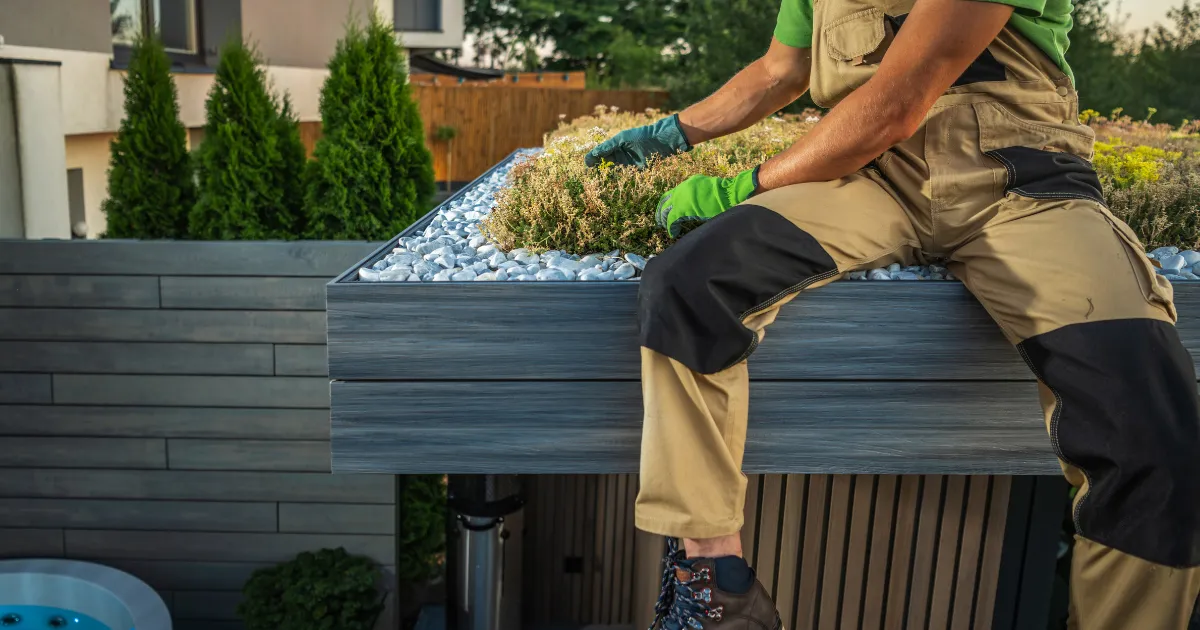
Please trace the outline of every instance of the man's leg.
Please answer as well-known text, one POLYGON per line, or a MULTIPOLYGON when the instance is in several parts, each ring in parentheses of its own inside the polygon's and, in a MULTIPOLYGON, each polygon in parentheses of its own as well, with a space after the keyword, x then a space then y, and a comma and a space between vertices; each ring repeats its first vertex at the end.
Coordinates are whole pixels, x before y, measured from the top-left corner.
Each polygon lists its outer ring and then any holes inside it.
POLYGON ((1096 202, 1071 199, 1048 201, 1009 197, 988 226, 954 253, 950 268, 985 305, 1038 378, 1048 430, 1068 481, 1079 488, 1073 508, 1077 535, 1072 564, 1070 628, 1086 630, 1185 630, 1200 588, 1200 404, 1192 359, 1177 337, 1171 284, 1154 274, 1133 231, 1096 202))
MULTIPOLYGON (((876 174, 869 171, 834 182, 795 185, 764 193, 714 219, 689 234, 648 264, 641 282, 639 308, 643 391, 645 411, 641 461, 641 484, 635 512, 637 526, 645 531, 684 539, 687 558, 669 557, 668 568, 682 569, 675 588, 690 588, 687 576, 704 567, 714 577, 719 596, 711 604, 758 618, 776 614, 767 594, 751 591, 755 579, 741 559, 740 532, 747 481, 741 470, 746 433, 749 382, 746 359, 762 339, 778 308, 802 290, 828 283, 845 272, 877 264, 909 261, 920 241, 904 208, 889 194, 876 174)), ((665 575, 659 617, 668 619, 676 598, 668 592, 670 575, 665 575)))

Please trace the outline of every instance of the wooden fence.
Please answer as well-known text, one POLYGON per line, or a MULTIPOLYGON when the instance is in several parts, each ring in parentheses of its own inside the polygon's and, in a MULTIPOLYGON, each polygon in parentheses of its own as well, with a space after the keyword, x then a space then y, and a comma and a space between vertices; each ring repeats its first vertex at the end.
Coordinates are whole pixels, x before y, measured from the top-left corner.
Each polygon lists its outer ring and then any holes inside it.
MULTIPOLYGON (((515 149, 542 146, 544 134, 555 129, 561 120, 570 120, 592 112, 597 105, 615 106, 622 110, 637 111, 666 106, 667 92, 624 90, 610 91, 491 86, 471 87, 414 85, 412 89, 426 129, 426 142, 434 156, 435 175, 438 181, 464 182, 473 179, 501 160, 515 149), (457 137, 449 143, 436 139, 436 129, 448 125, 457 129, 457 137)), ((301 124, 301 136, 310 152, 321 134, 319 121, 301 124)))

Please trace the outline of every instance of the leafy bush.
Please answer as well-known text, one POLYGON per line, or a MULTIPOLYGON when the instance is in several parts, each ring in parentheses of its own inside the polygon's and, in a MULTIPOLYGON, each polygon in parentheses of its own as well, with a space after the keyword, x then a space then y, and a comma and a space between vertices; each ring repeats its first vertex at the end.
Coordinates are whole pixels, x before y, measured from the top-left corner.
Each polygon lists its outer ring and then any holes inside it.
POLYGON ((286 98, 280 99, 268 91, 265 73, 258 54, 238 39, 226 44, 222 49, 214 83, 208 95, 204 141, 198 151, 199 201, 190 213, 189 231, 192 238, 213 240, 234 239, 290 239, 298 237, 301 231, 302 175, 305 158, 296 120, 286 98))
POLYGON ((111 163, 108 173, 109 197, 101 204, 108 221, 105 237, 120 238, 171 239, 186 236, 187 214, 195 202, 196 194, 187 147, 186 130, 179 118, 176 89, 170 74, 170 61, 159 38, 151 37, 137 40, 134 44, 124 87, 126 113, 111 147, 111 163))
POLYGON ((293 560, 274 567, 256 570, 243 588, 243 601, 238 605, 237 612, 248 630, 370 630, 384 607, 380 585, 381 573, 375 563, 365 557, 349 555, 343 548, 301 553, 293 560))
POLYGON ((536 250, 559 249, 581 254, 619 249, 644 254, 658 253, 671 243, 666 233, 655 224, 654 213, 660 196, 695 173, 729 177, 762 162, 781 151, 813 126, 802 118, 791 116, 769 118, 739 133, 701 144, 688 153, 652 161, 645 170, 608 164, 591 170, 584 165, 584 153, 619 130, 652 122, 663 115, 653 109, 641 114, 620 113, 599 106, 594 115, 562 125, 547 137, 544 154, 514 166, 508 187, 498 193, 496 206, 483 227, 503 248, 524 247, 536 250))
POLYGON ((322 88, 320 106, 323 122, 323 136, 316 145, 313 162, 308 166, 305 204, 309 227, 306 233, 310 238, 339 239, 386 239, 399 232, 420 216, 435 190, 431 154, 424 142, 424 127, 406 80, 405 64, 392 28, 374 14, 367 29, 351 24, 329 64, 330 75, 322 88))
POLYGON ((446 488, 443 477, 439 475, 414 475, 406 478, 403 493, 400 499, 403 522, 399 527, 397 579, 400 583, 419 584, 427 582, 440 574, 445 551, 446 503, 446 488))

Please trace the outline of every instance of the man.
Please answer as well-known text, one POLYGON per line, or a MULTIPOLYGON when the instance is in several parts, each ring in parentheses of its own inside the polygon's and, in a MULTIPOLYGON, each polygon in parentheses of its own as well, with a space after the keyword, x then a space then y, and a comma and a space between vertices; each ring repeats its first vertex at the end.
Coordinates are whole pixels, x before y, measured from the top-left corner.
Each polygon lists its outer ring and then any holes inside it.
POLYGON ((1077 532, 1071 579, 1071 625, 1086 630, 1184 630, 1200 587, 1200 408, 1192 359, 1179 341, 1170 283, 1155 274, 1132 230, 1108 211, 1091 164, 1094 134, 1078 122, 1077 95, 1066 59, 1071 0, 783 0, 771 48, 712 96, 655 125, 623 132, 594 149, 586 160, 644 166, 647 158, 689 150, 698 143, 746 128, 810 90, 815 103, 832 109, 808 135, 756 168, 729 179, 694 176, 662 197, 657 220, 675 236, 685 221, 707 220, 646 266, 639 297, 645 418, 636 523, 642 530, 684 540, 684 551, 669 553, 656 624, 667 629, 780 629, 774 603, 741 557, 740 536, 746 480, 741 471, 748 411, 748 359, 779 309, 801 291, 820 287, 850 271, 943 260, 983 304, 1037 377, 1050 438, 1068 480, 1080 489, 1073 508, 1077 532))

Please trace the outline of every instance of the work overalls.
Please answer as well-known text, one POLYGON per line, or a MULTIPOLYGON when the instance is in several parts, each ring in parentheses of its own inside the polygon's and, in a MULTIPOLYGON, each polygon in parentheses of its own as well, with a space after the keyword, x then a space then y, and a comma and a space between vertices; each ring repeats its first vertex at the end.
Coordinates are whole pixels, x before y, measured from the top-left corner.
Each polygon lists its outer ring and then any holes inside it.
MULTIPOLYGON (((914 136, 887 151, 866 169, 836 181, 793 185, 764 193, 698 227, 648 264, 640 286, 639 312, 645 416, 636 525, 645 531, 675 537, 710 538, 740 531, 747 480, 741 471, 748 416, 748 360, 777 312, 800 292, 830 283, 850 271, 943 260, 988 311, 1036 376, 1051 442, 1068 480, 1079 489, 1074 504, 1076 538, 1071 575, 1071 627, 1087 630, 1184 630, 1200 589, 1200 409, 1193 361, 1177 337, 1171 284, 1154 272, 1135 233, 1108 210, 1091 163, 1094 132, 1078 121, 1078 100, 1070 79, 1051 59, 1009 25, 933 107, 914 136)), ((914 0, 816 0, 814 8, 811 91, 815 103, 830 108, 873 75, 914 0)))

